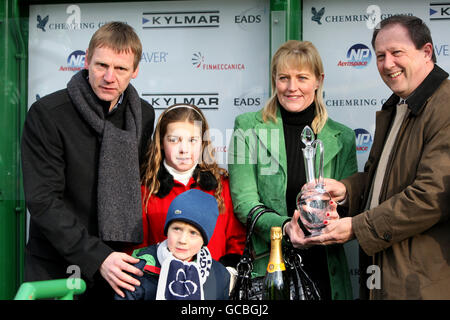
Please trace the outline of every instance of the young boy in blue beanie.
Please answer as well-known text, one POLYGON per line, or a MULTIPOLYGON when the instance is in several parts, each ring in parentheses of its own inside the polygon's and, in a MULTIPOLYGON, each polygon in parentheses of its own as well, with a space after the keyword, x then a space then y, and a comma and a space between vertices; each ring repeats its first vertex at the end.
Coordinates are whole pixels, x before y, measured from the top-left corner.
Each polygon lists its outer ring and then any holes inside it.
POLYGON ((207 245, 213 233, 219 212, 216 200, 213 196, 196 189, 191 189, 179 195, 172 201, 167 214, 164 230, 167 240, 155 245, 133 251, 133 256, 141 260, 135 266, 145 273, 142 277, 132 276, 138 279, 142 285, 135 287, 134 291, 124 290, 124 298, 116 294, 115 300, 223 300, 229 298, 230 274, 224 266, 211 258, 207 245))

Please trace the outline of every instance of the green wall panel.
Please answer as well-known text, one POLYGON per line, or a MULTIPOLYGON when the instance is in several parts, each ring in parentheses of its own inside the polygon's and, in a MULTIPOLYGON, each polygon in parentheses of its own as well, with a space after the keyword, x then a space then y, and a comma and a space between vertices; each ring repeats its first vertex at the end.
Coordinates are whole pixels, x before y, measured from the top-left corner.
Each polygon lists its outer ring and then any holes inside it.
POLYGON ((20 137, 23 121, 23 116, 26 111, 26 53, 22 30, 26 26, 20 18, 17 1, 0 0, 0 131, 0 299, 12 299, 22 280, 23 268, 23 251, 25 239, 25 212, 22 193, 20 161, 20 137))

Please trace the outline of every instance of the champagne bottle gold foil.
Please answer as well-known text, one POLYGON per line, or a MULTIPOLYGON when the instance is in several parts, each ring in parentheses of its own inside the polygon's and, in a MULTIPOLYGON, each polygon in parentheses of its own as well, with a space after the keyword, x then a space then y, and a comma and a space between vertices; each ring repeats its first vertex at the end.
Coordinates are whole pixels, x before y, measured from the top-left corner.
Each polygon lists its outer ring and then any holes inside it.
POLYGON ((282 255, 282 231, 281 227, 271 227, 271 248, 269 262, 267 268, 267 272, 272 273, 276 271, 282 271, 286 270, 286 269, 282 255))

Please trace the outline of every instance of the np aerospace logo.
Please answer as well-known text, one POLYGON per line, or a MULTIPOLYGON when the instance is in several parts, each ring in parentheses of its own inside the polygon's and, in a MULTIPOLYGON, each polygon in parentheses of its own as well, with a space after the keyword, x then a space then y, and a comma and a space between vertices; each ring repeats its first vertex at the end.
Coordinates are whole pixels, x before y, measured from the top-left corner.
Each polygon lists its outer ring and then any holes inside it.
POLYGON ((370 63, 372 55, 371 51, 366 45, 362 44, 355 44, 348 49, 346 56, 346 61, 339 60, 338 66, 343 67, 353 67, 359 69, 364 68, 370 63))
POLYGON ((371 147, 372 143, 372 137, 370 133, 366 130, 362 128, 359 128, 354 130, 356 139, 356 146, 357 154, 361 154, 369 151, 371 147))
POLYGON ((65 66, 61 66, 58 71, 68 71, 77 72, 82 69, 84 68, 85 60, 85 52, 81 50, 76 50, 69 54, 69 55, 67 59, 67 65, 65 66))

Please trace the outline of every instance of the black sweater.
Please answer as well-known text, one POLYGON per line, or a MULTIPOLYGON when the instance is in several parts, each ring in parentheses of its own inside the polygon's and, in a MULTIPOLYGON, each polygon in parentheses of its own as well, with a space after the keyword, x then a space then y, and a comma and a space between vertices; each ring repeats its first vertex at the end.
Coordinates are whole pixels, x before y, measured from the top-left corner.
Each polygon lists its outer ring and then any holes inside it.
POLYGON ((292 216, 296 207, 296 198, 301 188, 306 182, 306 177, 302 150, 305 146, 301 140, 301 133, 306 125, 310 126, 315 115, 314 105, 311 106, 302 111, 296 113, 287 111, 282 107, 280 107, 280 111, 283 122, 283 128, 285 140, 287 163, 287 170, 288 174, 286 195, 287 211, 289 216, 292 216))

